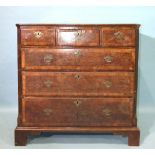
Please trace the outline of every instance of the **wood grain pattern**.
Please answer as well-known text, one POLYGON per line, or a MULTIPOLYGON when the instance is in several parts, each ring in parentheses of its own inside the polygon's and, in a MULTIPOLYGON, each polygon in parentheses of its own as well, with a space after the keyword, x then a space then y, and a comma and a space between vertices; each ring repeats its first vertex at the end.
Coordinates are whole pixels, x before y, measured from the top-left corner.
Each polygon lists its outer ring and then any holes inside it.
POLYGON ((111 46, 123 46, 121 47, 126 46, 135 46, 136 44, 135 40, 136 34, 136 33, 135 29, 130 29, 132 28, 127 29, 121 28, 117 27, 119 28, 103 28, 102 31, 103 35, 102 36, 102 44, 104 47, 111 46))
POLYGON ((74 104, 72 99, 72 101, 65 99, 59 99, 52 98, 54 99, 48 98, 26 98, 24 99, 23 100, 23 109, 24 109, 23 113, 22 122, 23 126, 76 126, 76 122, 77 114, 76 106, 74 104))
POLYGON ((130 96, 134 95, 134 77, 132 72, 95 72, 91 74, 89 73, 91 72, 23 72, 22 76, 23 82, 23 95, 30 96, 83 96, 130 96))
POLYGON ((69 30, 65 29, 59 29, 58 31, 58 35, 57 39, 56 44, 62 46, 70 46, 68 45, 75 46, 98 46, 99 44, 99 37, 100 39, 99 33, 100 35, 99 30, 95 29, 97 30, 87 29, 72 29, 74 30, 68 29, 69 30))
POLYGON ((18 32, 18 93, 19 105, 18 124, 15 130, 15 146, 26 146, 28 136, 35 134, 39 134, 42 132, 65 133, 108 133, 119 134, 128 136, 128 145, 133 146, 138 146, 140 142, 140 132, 137 126, 137 119, 136 112, 137 106, 138 54, 139 30, 140 25, 136 24, 55 24, 17 24, 18 32))
POLYGON ((22 68, 26 70, 49 70, 60 71, 64 70, 73 71, 77 70, 78 71, 86 71, 90 70, 95 71, 114 70, 118 70, 127 71, 125 70, 133 71, 135 68, 135 49, 133 48, 120 48, 116 49, 112 48, 87 48, 65 49, 60 49, 40 48, 22 48, 22 68))
POLYGON ((133 99, 125 98, 42 98, 31 97, 27 98, 24 98, 23 101, 22 105, 24 110, 22 120, 22 125, 25 126, 40 126, 44 127, 53 126, 132 126, 132 123, 133 99))
POLYGON ((54 45, 55 45, 55 30, 53 29, 33 28, 35 29, 23 29, 21 32, 21 45, 25 46, 29 45, 30 46, 35 46, 33 45, 39 46, 54 45))
POLYGON ((140 141, 140 132, 138 128, 136 127, 101 127, 17 127, 15 130, 16 135, 15 144, 17 146, 25 146, 27 141, 27 139, 25 139, 25 136, 37 134, 40 132, 60 133, 62 134, 73 133, 86 133, 84 134, 93 133, 91 134, 98 133, 102 134, 105 133, 110 133, 123 135, 127 135, 128 137, 128 145, 131 146, 139 146, 140 141))

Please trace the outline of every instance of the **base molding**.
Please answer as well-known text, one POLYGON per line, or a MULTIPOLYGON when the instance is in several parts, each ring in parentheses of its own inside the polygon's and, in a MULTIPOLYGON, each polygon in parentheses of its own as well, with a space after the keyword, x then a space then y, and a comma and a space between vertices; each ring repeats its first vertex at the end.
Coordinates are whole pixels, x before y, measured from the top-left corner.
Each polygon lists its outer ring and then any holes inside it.
POLYGON ((15 130, 15 146, 24 146, 27 144, 27 140, 28 136, 33 135, 40 134, 41 132, 66 133, 102 133, 100 134, 108 133, 119 134, 123 136, 128 136, 128 145, 131 146, 139 146, 140 138, 140 130, 136 127, 17 127, 15 130))

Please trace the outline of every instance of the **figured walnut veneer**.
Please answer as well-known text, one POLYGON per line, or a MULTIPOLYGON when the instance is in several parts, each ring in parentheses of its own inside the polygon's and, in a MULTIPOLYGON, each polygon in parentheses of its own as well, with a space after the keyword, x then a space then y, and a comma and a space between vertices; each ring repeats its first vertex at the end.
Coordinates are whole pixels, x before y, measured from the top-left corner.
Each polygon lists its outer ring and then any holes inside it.
POLYGON ((28 135, 39 134, 42 132, 65 133, 108 133, 128 135, 128 145, 136 146, 139 145, 140 132, 137 126, 136 110, 137 92, 138 57, 139 25, 133 24, 77 25, 27 24, 17 24, 18 34, 18 80, 19 104, 18 125, 15 131, 15 145, 19 146, 26 145, 28 135))

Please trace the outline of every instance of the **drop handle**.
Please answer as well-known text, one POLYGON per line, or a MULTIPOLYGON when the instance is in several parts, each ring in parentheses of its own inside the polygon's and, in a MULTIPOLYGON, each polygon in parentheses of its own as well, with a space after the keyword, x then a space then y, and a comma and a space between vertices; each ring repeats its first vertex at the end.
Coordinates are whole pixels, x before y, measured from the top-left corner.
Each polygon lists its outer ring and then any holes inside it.
POLYGON ((111 88, 112 86, 112 81, 108 80, 105 80, 103 83, 103 85, 107 88, 111 88))
POLYGON ((81 39, 82 36, 85 32, 85 30, 80 30, 82 31, 75 32, 74 36, 75 34, 75 40, 77 40, 77 41, 81 39))
POLYGON ((79 57, 81 54, 79 50, 75 50, 77 51, 74 51, 74 55, 77 57, 79 57))
POLYGON ((51 87, 53 82, 50 80, 46 80, 45 82, 44 80, 44 85, 48 88, 50 88, 51 87))
POLYGON ((75 37, 79 37, 83 34, 79 31, 77 32, 75 32, 75 37))
POLYGON ((123 40, 124 38, 124 33, 120 31, 114 33, 114 38, 118 40, 123 40))
POLYGON ((102 111, 104 116, 108 118, 112 116, 112 111, 111 110, 106 108, 107 109, 103 109, 102 111))
POLYGON ((45 55, 43 59, 45 64, 50 64, 54 59, 53 55, 45 55))
POLYGON ((45 108, 44 110, 43 108, 43 112, 46 116, 50 116, 52 113, 52 109, 45 108))
POLYGON ((113 61, 113 57, 109 55, 108 55, 104 57, 104 61, 108 63, 111 63, 113 61))

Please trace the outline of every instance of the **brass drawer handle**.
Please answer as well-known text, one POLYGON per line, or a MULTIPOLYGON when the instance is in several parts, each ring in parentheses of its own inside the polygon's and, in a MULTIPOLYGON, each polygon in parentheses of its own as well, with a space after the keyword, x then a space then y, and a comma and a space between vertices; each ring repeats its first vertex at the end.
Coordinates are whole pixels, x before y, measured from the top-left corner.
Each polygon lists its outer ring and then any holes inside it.
POLYGON ((42 37, 43 35, 43 33, 39 31, 35 31, 37 32, 34 32, 35 37, 38 39, 42 37))
POLYGON ((48 88, 50 88, 52 84, 52 81, 48 80, 46 80, 45 82, 44 80, 44 85, 48 88))
POLYGON ((53 58, 54 60, 53 55, 45 55, 44 58, 44 63, 46 64, 50 64, 53 60, 53 58))
POLYGON ((52 112, 52 111, 53 110, 47 108, 43 109, 43 111, 46 116, 50 116, 52 112))
POLYGON ((113 57, 109 55, 108 55, 104 57, 104 61, 108 63, 111 63, 113 61, 113 57))
POLYGON ((79 52, 81 51, 77 50, 75 52, 74 50, 74 55, 78 57, 82 54, 79 52))
POLYGON ((77 32, 77 36, 80 36, 82 33, 81 32, 77 32))
POLYGON ((79 74, 77 74, 73 77, 77 80, 81 80, 79 79, 81 78, 79 74))
POLYGON ((81 39, 82 36, 85 32, 85 30, 80 30, 82 31, 75 32, 75 38, 77 41, 81 39))
POLYGON ((79 107, 79 106, 82 102, 78 100, 75 100, 73 103, 77 106, 75 107, 79 107))
POLYGON ((102 111, 104 116, 108 118, 112 116, 112 111, 109 109, 103 109, 103 111, 102 111))
POLYGON ((112 87, 112 81, 108 80, 107 80, 103 82, 104 86, 107 88, 108 88, 112 87))
POLYGON ((75 37, 79 37, 83 34, 82 33, 78 31, 79 32, 75 32, 75 37))
POLYGON ((124 33, 119 31, 114 33, 114 38, 118 40, 123 40, 124 38, 124 33))

